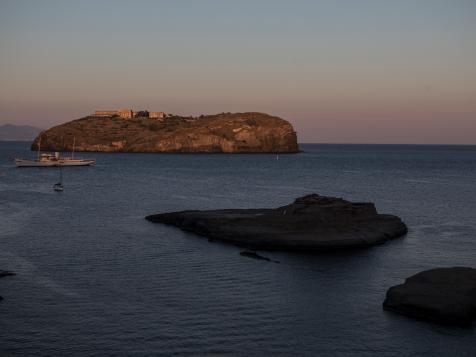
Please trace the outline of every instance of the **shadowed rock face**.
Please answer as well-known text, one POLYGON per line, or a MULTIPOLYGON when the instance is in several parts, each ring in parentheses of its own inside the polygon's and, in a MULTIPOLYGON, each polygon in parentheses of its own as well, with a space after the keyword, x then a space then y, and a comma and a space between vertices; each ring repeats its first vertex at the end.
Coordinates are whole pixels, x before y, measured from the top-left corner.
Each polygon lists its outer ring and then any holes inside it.
POLYGON ((237 245, 254 249, 308 251, 343 248, 354 248, 372 246, 403 235, 408 231, 405 225, 397 216, 377 214, 374 204, 370 203, 354 203, 338 198, 321 196, 313 194, 296 199, 292 204, 274 209, 234 209, 203 211, 187 211, 157 214, 146 217, 149 221, 177 226, 183 230, 205 236, 213 240, 228 242, 237 245))
MULTIPOLYGON (((41 138, 41 146, 43 150, 58 151, 71 151, 75 137, 75 151, 116 152, 152 152, 175 153, 294 153, 299 151, 296 135, 291 124, 280 118, 261 113, 223 113, 216 115, 203 116, 196 118, 175 116, 166 118, 162 121, 146 118, 123 119, 118 117, 87 117, 56 126, 40 134, 41 138)), ((32 150, 38 150, 39 135, 31 146, 32 150)))
POLYGON ((404 284, 399 285, 392 287, 388 290, 386 298, 383 305, 384 309, 419 319, 422 319, 443 324, 469 325, 476 317, 476 269, 461 267, 455 267, 453 268, 441 268, 424 271, 417 274, 407 279, 404 284))

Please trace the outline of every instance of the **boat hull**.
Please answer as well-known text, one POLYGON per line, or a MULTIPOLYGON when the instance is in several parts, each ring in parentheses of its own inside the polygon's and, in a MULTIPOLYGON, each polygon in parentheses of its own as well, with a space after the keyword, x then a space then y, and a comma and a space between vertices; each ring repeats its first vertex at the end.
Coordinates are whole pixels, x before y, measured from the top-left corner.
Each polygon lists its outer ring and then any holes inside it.
POLYGON ((92 159, 78 159, 76 160, 70 160, 66 161, 60 160, 58 166, 87 166, 95 164, 96 161, 92 159))
POLYGON ((39 161, 35 160, 15 159, 15 163, 17 167, 57 167, 62 166, 60 167, 67 166, 88 166, 93 165, 96 161, 92 159, 76 159, 64 161, 65 160, 51 161, 39 161))

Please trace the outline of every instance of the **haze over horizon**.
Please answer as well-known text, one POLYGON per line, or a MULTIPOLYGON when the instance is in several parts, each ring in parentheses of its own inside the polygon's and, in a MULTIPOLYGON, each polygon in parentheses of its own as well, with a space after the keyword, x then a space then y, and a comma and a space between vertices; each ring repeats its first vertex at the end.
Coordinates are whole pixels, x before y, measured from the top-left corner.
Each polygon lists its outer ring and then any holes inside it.
POLYGON ((97 109, 133 108, 155 110, 184 115, 211 114, 221 112, 259 111, 279 116, 291 122, 298 133, 299 142, 438 144, 476 144, 476 2, 471 0, 333 1, 181 1, 47 1, 0 0, 0 124, 32 125, 44 128, 84 116, 97 109))

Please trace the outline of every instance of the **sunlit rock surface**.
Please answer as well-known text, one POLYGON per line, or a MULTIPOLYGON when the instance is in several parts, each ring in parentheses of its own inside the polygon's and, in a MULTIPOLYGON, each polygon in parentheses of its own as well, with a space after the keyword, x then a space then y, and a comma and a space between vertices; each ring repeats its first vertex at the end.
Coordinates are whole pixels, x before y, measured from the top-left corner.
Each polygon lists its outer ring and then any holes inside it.
POLYGON ((41 149, 55 151, 71 151, 75 142, 75 151, 112 152, 147 152, 180 153, 294 153, 299 151, 296 134, 291 124, 283 119, 262 113, 226 113, 196 117, 171 116, 163 119, 138 118, 126 119, 118 117, 99 117, 91 116, 76 120, 56 126, 40 134, 31 145, 32 150, 37 150, 40 136, 41 136, 41 149))

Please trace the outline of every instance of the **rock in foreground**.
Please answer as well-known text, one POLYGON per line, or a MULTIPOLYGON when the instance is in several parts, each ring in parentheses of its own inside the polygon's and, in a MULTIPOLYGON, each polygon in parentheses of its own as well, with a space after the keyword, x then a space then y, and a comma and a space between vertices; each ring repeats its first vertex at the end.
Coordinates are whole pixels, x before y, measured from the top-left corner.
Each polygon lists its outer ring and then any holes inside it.
POLYGON ((424 271, 412 276, 406 280, 404 284, 398 285, 389 289, 383 305, 384 309, 419 319, 426 320, 443 324, 462 325, 469 325, 476 317, 476 269, 461 267, 456 267, 452 268, 441 268, 424 271))
POLYGON ((291 124, 280 118, 262 113, 249 112, 251 113, 226 113, 196 117, 170 116, 162 119, 140 118, 102 117, 90 116, 53 127, 39 135, 31 146, 32 150, 37 150, 41 135, 41 149, 55 151, 71 151, 75 142, 75 151, 112 152, 202 153, 295 153, 299 151, 296 134, 291 124))
POLYGON ((378 214, 373 203, 354 203, 338 198, 321 196, 313 194, 296 199, 292 204, 274 209, 233 209, 202 211, 187 211, 157 214, 146 217, 149 221, 177 226, 183 230, 205 236, 213 240, 222 241, 253 249, 308 251, 342 248, 354 248, 372 246, 403 235, 407 232, 407 228, 400 218, 392 215, 378 214))

